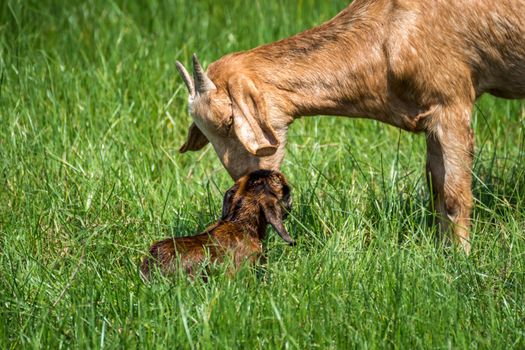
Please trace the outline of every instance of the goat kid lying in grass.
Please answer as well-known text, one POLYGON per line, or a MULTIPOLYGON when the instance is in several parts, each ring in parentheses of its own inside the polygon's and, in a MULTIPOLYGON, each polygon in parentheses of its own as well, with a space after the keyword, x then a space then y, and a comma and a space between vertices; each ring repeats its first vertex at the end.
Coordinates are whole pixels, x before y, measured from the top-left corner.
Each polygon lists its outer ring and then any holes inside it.
POLYGON ((263 253, 262 241, 265 237, 267 224, 271 225, 285 241, 293 246, 294 242, 289 235, 283 223, 292 205, 290 188, 285 178, 279 171, 257 170, 239 179, 225 194, 223 202, 222 217, 219 221, 206 229, 203 233, 193 236, 169 238, 155 243, 151 246, 149 251, 150 255, 144 258, 141 268, 142 277, 147 280, 155 266, 164 274, 174 273, 180 269, 192 276, 208 263, 224 263, 228 258, 232 260, 235 271, 245 262, 254 264, 259 261, 263 253))

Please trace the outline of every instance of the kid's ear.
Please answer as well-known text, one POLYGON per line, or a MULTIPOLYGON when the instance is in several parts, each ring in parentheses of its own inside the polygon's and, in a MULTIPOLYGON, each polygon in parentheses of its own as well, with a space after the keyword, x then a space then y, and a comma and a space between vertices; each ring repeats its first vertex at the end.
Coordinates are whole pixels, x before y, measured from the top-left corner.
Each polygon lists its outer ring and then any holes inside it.
POLYGON ((230 188, 225 194, 223 199, 223 203, 221 219, 224 220, 230 211, 232 204, 234 195, 236 191, 236 186, 230 188))
POLYGON ((268 223, 270 223, 272 227, 276 230, 282 239, 291 245, 295 245, 295 241, 291 238, 284 225, 283 220, 283 216, 282 209, 279 204, 275 201, 265 200, 262 205, 262 209, 266 219, 268 223))

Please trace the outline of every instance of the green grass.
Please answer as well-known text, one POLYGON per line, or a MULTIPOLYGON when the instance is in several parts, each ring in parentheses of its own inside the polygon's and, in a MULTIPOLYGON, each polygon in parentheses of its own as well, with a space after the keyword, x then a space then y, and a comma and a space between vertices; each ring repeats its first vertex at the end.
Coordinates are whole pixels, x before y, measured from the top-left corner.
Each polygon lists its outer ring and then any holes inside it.
POLYGON ((177 58, 187 63, 192 52, 198 52, 205 65, 229 52, 245 49, 281 38, 326 20, 345 6, 345 1, 224 0, 118 1, 1 1, 0 5, 0 348, 298 348, 438 348, 525 349, 525 103, 485 97, 478 103, 473 120, 477 138, 474 191, 475 197, 472 256, 436 248, 429 223, 428 196, 424 179, 424 139, 375 122, 337 118, 309 118, 296 121, 290 131, 287 157, 282 169, 293 186, 295 209, 286 226, 299 245, 289 248, 271 231, 268 240, 268 263, 260 273, 246 269, 233 278, 217 275, 208 282, 162 279, 146 285, 138 277, 138 265, 149 244, 160 238, 197 232, 219 216, 222 194, 232 183, 209 145, 203 153, 177 154, 191 120, 186 111, 187 93, 173 65, 177 58))

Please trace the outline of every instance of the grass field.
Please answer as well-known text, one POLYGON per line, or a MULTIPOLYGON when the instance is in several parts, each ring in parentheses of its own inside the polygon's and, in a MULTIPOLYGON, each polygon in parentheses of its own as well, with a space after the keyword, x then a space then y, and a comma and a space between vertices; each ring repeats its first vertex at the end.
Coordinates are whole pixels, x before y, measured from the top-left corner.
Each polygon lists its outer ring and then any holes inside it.
POLYGON ((244 269, 234 279, 218 274, 208 282, 160 278, 146 285, 138 277, 138 264, 150 243, 164 237, 194 233, 219 217, 222 193, 232 184, 209 145, 203 152, 181 155, 176 151, 183 142, 191 119, 186 111, 187 92, 173 65, 177 58, 187 64, 192 53, 197 51, 205 65, 228 52, 246 49, 290 35, 330 18, 345 6, 346 1, 282 0, 61 1, 7 0, 0 2, 0 348, 202 348, 287 348, 362 348, 437 349, 448 348, 525 349, 525 102, 482 97, 475 110, 476 148, 472 256, 435 247, 428 209, 429 200, 424 178, 424 139, 375 122, 337 118, 306 118, 295 122, 289 135, 288 153, 283 168, 293 187, 295 209, 286 226, 299 245, 288 248, 272 230, 267 241, 268 263, 260 272, 244 269))

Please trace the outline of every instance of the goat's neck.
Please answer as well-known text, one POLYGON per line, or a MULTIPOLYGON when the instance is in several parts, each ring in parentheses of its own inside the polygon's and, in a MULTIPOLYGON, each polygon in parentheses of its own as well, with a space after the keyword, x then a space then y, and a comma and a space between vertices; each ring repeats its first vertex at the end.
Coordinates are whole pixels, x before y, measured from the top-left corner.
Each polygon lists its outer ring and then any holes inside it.
POLYGON ((243 232, 251 237, 259 239, 264 239, 266 233, 266 229, 267 223, 264 217, 258 213, 254 213, 250 210, 248 211, 240 209, 240 212, 228 219, 230 221, 234 223, 241 228, 243 232))
POLYGON ((257 48, 246 53, 246 58, 255 76, 267 86, 274 105, 287 116, 296 117, 323 114, 327 115, 360 116, 368 117, 381 113, 383 103, 382 98, 386 82, 386 71, 381 43, 382 33, 381 19, 364 21, 356 14, 356 10, 367 11, 368 9, 349 8, 327 23, 284 40, 257 48))

